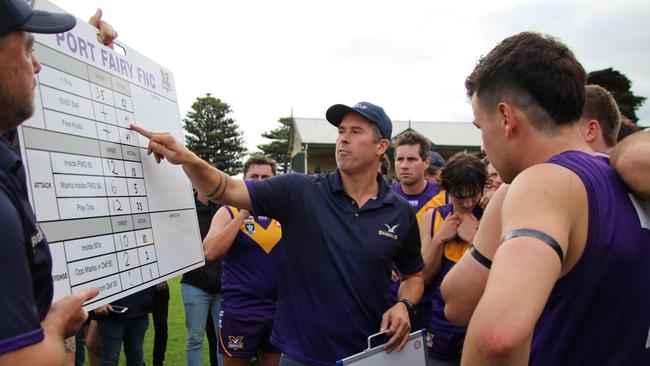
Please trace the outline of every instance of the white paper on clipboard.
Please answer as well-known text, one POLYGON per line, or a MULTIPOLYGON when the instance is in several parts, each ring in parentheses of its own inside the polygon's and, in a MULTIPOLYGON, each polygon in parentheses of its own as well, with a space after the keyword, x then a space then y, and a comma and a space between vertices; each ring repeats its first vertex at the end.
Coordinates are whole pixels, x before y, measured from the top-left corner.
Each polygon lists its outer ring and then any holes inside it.
POLYGON ((420 366, 429 366, 429 360, 425 340, 425 330, 423 329, 418 331, 411 333, 408 341, 401 351, 394 351, 387 353, 384 349, 384 345, 374 347, 370 348, 370 339, 375 336, 384 332, 373 335, 368 338, 369 348, 359 353, 337 361, 337 366, 344 366, 348 365, 359 366, 392 366, 397 365, 420 366))

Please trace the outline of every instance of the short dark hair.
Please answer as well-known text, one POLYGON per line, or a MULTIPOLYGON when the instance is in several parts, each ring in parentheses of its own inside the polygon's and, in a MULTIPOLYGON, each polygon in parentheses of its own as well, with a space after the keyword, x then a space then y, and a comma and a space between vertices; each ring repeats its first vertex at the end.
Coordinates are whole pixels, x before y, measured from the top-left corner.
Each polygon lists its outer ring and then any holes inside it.
POLYGON ((440 186, 448 192, 446 193, 459 197, 469 197, 477 194, 482 193, 488 179, 486 165, 483 161, 474 154, 463 152, 459 152, 449 159, 446 164, 442 169, 440 186))
POLYGON ((395 154, 397 154, 397 147, 407 145, 419 145, 419 154, 422 160, 426 160, 429 156, 429 152, 431 149, 431 144, 428 139, 419 133, 414 131, 406 131, 397 136, 394 143, 395 147, 395 154))
POLYGON ((618 132, 621 124, 620 112, 617 104, 614 98, 610 92, 604 88, 598 85, 587 85, 585 88, 585 102, 581 118, 589 120, 593 119, 598 121, 601 127, 603 138, 605 142, 608 146, 612 147, 616 144, 618 132))
POLYGON ((386 154, 383 154, 380 163, 380 173, 385 176, 388 176, 390 172, 391 167, 391 163, 390 160, 386 154))
POLYGON ((465 84, 469 99, 475 94, 480 98, 481 106, 491 112, 499 102, 506 101, 523 110, 536 128, 541 131, 552 131, 558 126, 572 123, 580 119, 585 99, 586 72, 567 46, 554 37, 531 32, 524 32, 505 39, 485 56, 480 59, 472 73, 467 78, 465 84))
POLYGON ((245 176, 249 169, 251 165, 268 165, 271 167, 273 175, 276 176, 276 162, 272 159, 260 153, 255 153, 248 158, 244 164, 243 173, 245 176))

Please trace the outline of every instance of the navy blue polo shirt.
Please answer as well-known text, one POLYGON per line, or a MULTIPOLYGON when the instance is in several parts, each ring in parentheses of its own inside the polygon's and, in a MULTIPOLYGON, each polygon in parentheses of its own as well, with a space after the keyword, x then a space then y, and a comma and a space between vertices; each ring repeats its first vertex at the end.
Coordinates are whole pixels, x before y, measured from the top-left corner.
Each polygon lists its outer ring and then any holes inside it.
POLYGON ((53 295, 53 285, 51 276, 52 262, 48 244, 38 227, 26 193, 24 168, 19 156, 14 152, 5 138, 0 136, 0 216, 3 222, 0 257, 0 309, 2 313, 0 317, 0 355, 40 342, 45 337, 40 323, 48 313, 53 295))
POLYGON ((332 173, 309 176, 301 174, 289 174, 260 181, 246 181, 255 214, 273 217, 281 223, 284 249, 281 262, 282 275, 280 279, 277 307, 271 342, 285 353, 309 365, 334 365, 337 360, 364 350, 368 336, 379 331, 382 315, 389 307, 389 285, 393 262, 403 274, 413 274, 421 271, 424 265, 420 252, 420 239, 416 218, 409 204, 402 198, 395 195, 379 174, 380 190, 378 197, 370 200, 361 208, 343 190, 339 170, 332 173))

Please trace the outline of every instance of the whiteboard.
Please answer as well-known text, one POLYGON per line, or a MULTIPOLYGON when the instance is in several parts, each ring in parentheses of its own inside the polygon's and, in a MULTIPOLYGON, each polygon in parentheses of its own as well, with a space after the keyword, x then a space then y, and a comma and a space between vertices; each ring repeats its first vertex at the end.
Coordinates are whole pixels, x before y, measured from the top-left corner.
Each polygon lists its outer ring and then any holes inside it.
MULTIPOLYGON (((90 310, 204 265, 204 258, 191 185, 180 167, 168 164, 156 165, 152 156, 145 156, 148 140, 128 129, 132 122, 149 129, 170 131, 179 140, 183 140, 173 73, 123 44, 124 55, 97 43, 96 29, 79 19, 72 31, 60 34, 35 34, 35 55, 43 67, 37 76, 34 116, 19 128, 20 149, 26 171, 29 198, 41 229, 50 243, 53 265, 54 301, 92 286, 100 289, 100 295, 85 304, 84 309, 90 310)), ((38 1, 35 8, 58 12, 63 10, 46 1, 38 1)))
POLYGON ((424 337, 425 333, 424 329, 411 333, 408 341, 400 352, 394 350, 388 354, 384 349, 384 345, 382 345, 371 348, 369 339, 369 348, 360 353, 341 360, 337 361, 337 366, 351 365, 358 366, 393 366, 398 365, 421 366, 429 366, 430 362, 428 357, 428 353, 424 337))

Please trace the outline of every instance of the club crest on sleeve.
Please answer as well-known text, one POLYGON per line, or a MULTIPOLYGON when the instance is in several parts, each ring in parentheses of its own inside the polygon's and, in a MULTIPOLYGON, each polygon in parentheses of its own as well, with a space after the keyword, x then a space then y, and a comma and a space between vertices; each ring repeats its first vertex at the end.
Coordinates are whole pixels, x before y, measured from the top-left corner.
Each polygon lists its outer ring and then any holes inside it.
POLYGON ((398 237, 398 236, 395 232, 395 231, 399 225, 399 224, 391 226, 391 225, 384 223, 384 225, 387 229, 388 230, 384 230, 380 229, 378 232, 379 235, 389 237, 397 241, 398 237))
POLYGON ((243 338, 243 336, 228 336, 228 348, 235 350, 242 349, 244 345, 243 338))

